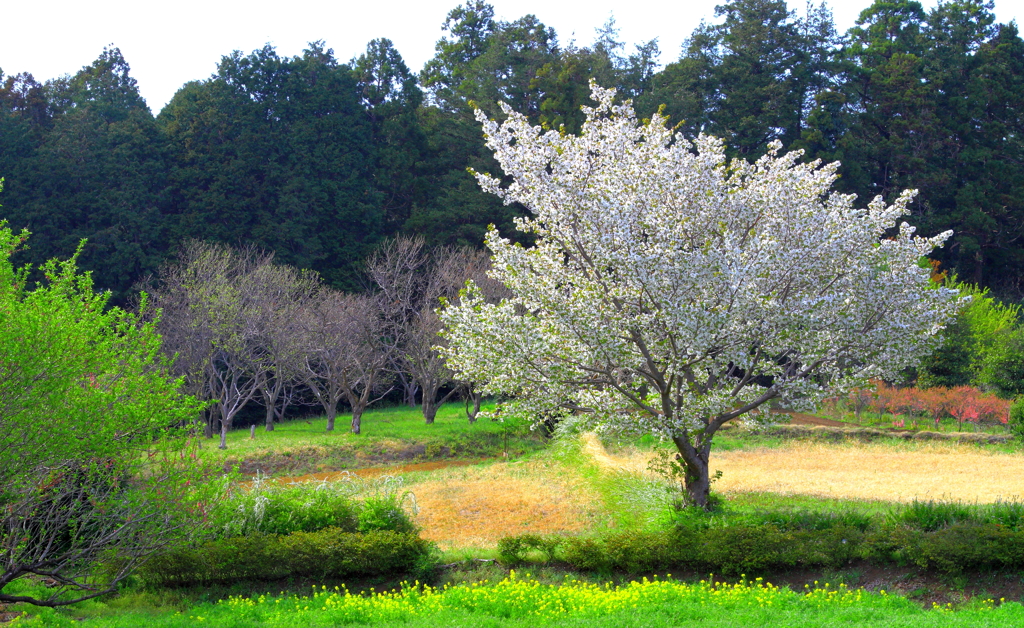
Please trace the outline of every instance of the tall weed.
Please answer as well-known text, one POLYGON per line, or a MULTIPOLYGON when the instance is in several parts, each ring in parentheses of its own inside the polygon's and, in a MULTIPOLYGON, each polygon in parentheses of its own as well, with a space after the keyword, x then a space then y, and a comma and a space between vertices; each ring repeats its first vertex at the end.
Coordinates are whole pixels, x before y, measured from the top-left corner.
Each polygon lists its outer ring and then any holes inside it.
POLYGON ((346 532, 385 530, 404 532, 416 531, 410 515, 416 512, 415 498, 409 490, 403 490, 402 478, 389 476, 366 480, 345 472, 341 478, 333 481, 316 481, 281 484, 259 476, 246 485, 225 482, 221 499, 209 513, 209 528, 213 538, 228 538, 258 534, 285 535, 297 532, 313 532, 329 528, 337 528, 346 532))
POLYGON ((932 532, 959 523, 982 523, 982 507, 974 504, 968 504, 957 501, 919 501, 915 499, 912 503, 894 507, 886 517, 886 523, 893 525, 900 525, 926 532, 932 532))

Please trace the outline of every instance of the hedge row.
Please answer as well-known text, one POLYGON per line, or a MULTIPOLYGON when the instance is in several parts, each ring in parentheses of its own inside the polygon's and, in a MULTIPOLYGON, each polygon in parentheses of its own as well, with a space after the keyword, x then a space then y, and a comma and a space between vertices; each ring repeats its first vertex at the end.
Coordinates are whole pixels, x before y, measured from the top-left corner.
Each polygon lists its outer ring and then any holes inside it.
POLYGON ((305 577, 317 579, 357 576, 389 575, 414 572, 429 564, 431 557, 431 544, 414 534, 383 530, 359 534, 331 527, 314 532, 297 532, 286 535, 254 535, 209 541, 197 547, 181 549, 156 556, 145 563, 139 573, 147 582, 162 585, 225 583, 240 580, 272 580, 290 577, 305 577))
POLYGON ((860 558, 881 565, 915 566, 950 573, 987 569, 1024 567, 1024 533, 998 524, 961 523, 933 531, 924 531, 907 527, 895 527, 866 531, 848 525, 819 530, 786 530, 768 525, 740 525, 703 529, 682 529, 660 532, 626 532, 594 538, 524 535, 505 538, 498 542, 501 562, 511 565, 523 562, 529 555, 562 562, 577 570, 602 572, 619 571, 639 573, 686 568, 729 575, 792 568, 838 568, 860 558))

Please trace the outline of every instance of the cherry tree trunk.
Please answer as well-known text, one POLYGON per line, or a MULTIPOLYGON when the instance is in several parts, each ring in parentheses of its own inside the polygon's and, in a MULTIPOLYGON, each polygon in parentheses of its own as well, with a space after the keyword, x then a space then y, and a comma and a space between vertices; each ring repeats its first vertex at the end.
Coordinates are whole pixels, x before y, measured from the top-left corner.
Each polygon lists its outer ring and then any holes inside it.
POLYGON ((709 473, 709 460, 710 448, 709 444, 703 444, 696 448, 688 442, 686 438, 674 437, 673 440, 679 452, 676 456, 677 462, 681 465, 684 472, 684 482, 683 487, 688 504, 707 510, 709 506, 711 481, 709 473))
POLYGON ((326 431, 330 432, 334 430, 335 426, 335 422, 337 411, 336 404, 331 404, 327 409, 327 422, 326 431))
POLYGON ((427 424, 429 425, 434 423, 437 411, 436 395, 428 395, 424 389, 424 394, 422 398, 422 413, 427 424))
POLYGON ((267 412, 265 420, 265 431, 273 431, 275 427, 275 402, 270 402, 267 406, 267 412))

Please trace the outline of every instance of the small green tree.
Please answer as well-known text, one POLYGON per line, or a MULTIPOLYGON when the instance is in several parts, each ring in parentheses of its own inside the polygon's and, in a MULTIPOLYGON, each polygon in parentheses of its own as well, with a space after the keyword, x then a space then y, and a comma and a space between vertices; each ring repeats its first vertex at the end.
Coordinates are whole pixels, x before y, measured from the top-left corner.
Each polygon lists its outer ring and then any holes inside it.
POLYGON ((106 593, 153 552, 179 539, 201 519, 189 505, 187 484, 195 465, 187 450, 188 438, 183 426, 198 413, 197 401, 179 392, 179 382, 169 377, 159 352, 160 339, 153 326, 118 308, 106 308, 109 293, 94 294, 90 274, 78 274, 75 260, 48 262, 41 267, 45 280, 29 290, 26 268, 16 269, 9 260, 29 234, 15 234, 0 220, 0 382, 0 603, 25 602, 47 606, 63 605, 106 593), (39 598, 3 593, 4 586, 31 574, 56 581, 49 597, 39 598))
MULTIPOLYGON (((1008 351, 1013 348, 1020 310, 1020 306, 1003 303, 991 296, 988 291, 971 284, 958 281, 955 275, 945 282, 946 286, 954 288, 961 294, 970 296, 970 301, 943 331, 943 345, 923 361, 918 371, 918 383, 919 387, 975 385, 1003 390, 1007 375, 1014 367, 1005 361, 1014 359, 1008 351)), ((1007 394, 1017 394, 1011 390, 1007 394)))
POLYGON ((1008 399, 1024 395, 1024 328, 1017 327, 1004 333, 1002 340, 997 347, 993 349, 985 361, 981 377, 985 384, 996 392, 1000 396, 1008 399))

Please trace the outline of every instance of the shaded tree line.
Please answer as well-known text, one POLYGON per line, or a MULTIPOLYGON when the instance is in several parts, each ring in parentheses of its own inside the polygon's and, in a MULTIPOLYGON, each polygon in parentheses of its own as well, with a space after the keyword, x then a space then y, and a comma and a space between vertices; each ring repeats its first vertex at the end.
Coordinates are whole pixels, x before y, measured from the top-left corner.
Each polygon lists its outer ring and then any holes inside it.
POLYGON ((1024 73, 1024 45, 1014 24, 997 24, 989 0, 948 0, 927 11, 916 0, 880 0, 865 9, 851 31, 838 33, 825 3, 798 14, 782 0, 728 0, 716 8, 716 23, 702 23, 686 42, 678 58, 662 68, 657 39, 627 47, 610 20, 589 45, 559 41, 557 33, 532 15, 505 22, 483 0, 469 0, 448 13, 432 59, 417 73, 409 69, 389 39, 372 40, 362 55, 345 63, 316 41, 297 57, 281 57, 272 47, 224 56, 211 78, 187 83, 155 117, 143 101, 124 57, 113 47, 76 74, 40 84, 29 74, 0 75, 0 175, 5 177, 4 218, 35 233, 25 262, 69 255, 82 237, 89 238, 79 262, 122 303, 139 277, 154 273, 182 241, 197 239, 273 251, 278 262, 314 271, 335 289, 358 291, 365 281, 364 263, 383 239, 420 233, 429 245, 479 246, 488 223, 508 232, 519 211, 481 192, 467 170, 497 172, 471 113, 476 105, 497 116, 500 100, 547 128, 578 131, 592 78, 631 99, 642 117, 663 107, 687 137, 706 132, 724 138, 730 155, 756 159, 772 139, 806 151, 807 159, 841 160, 839 190, 867 199, 880 194, 890 201, 902 188, 920 188, 912 219, 926 234, 954 228, 956 236, 937 255, 944 267, 1006 299, 1023 297, 1024 241, 1020 79, 1024 73))
POLYGON ((422 238, 401 237, 384 241, 366 263, 372 285, 360 293, 345 293, 329 286, 319 274, 276 263, 276 254, 253 247, 236 249, 226 245, 190 240, 144 286, 163 341, 162 347, 190 395, 209 402, 200 421, 207 439, 219 434, 221 448, 225 448, 227 435, 240 411, 254 401, 266 408, 265 429, 271 432, 289 408, 303 404, 319 406, 327 418, 327 431, 333 431, 340 406, 352 414, 351 431, 360 434, 364 409, 400 386, 407 404, 420 404, 427 424, 433 423, 438 406, 460 391, 472 398, 472 382, 457 382, 435 348, 445 342, 438 335, 442 325, 435 312, 443 299, 458 301, 459 291, 470 278, 480 281, 496 300, 504 294, 498 285, 485 279, 489 261, 481 251, 466 247, 426 246, 422 238))

